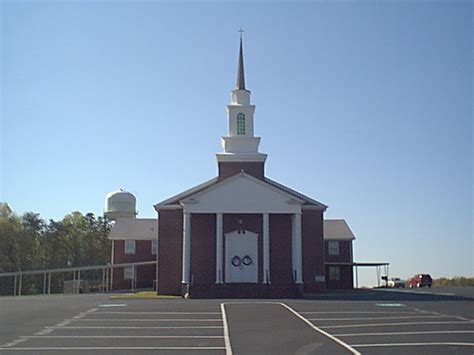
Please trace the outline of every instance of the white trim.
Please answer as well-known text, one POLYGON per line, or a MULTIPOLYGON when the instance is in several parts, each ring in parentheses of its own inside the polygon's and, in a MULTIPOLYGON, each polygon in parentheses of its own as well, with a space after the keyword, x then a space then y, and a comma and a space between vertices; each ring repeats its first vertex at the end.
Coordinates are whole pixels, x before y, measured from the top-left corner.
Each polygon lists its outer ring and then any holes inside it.
POLYGON ((183 236, 182 259, 182 284, 190 284, 190 268, 191 246, 191 214, 186 212, 185 211, 183 221, 183 236))
POLYGON ((255 154, 249 153, 216 153, 216 158, 218 162, 265 162, 267 157, 267 154, 259 153, 253 153, 255 154))
POLYGON ((188 195, 193 194, 197 191, 201 189, 203 189, 211 185, 217 181, 218 181, 218 177, 215 177, 211 179, 195 186, 171 197, 154 205, 155 210, 158 211, 158 209, 165 209, 173 207, 177 208, 181 208, 181 206, 176 204, 172 205, 169 205, 169 203, 175 200, 179 200, 183 198, 188 195))
POLYGON ((232 349, 230 341, 229 331, 228 328, 227 317, 225 311, 225 305, 223 302, 220 306, 221 308, 223 324, 224 337, 224 341, 225 345, 226 355, 232 355, 232 349))
POLYGON ((270 234, 269 227, 270 229, 269 214, 267 213, 263 213, 263 284, 270 284, 271 277, 270 272, 270 234))
POLYGON ((223 284, 223 213, 216 213, 216 274, 215 279, 216 279, 215 284, 223 284))
POLYGON ((277 193, 284 196, 290 200, 293 200, 300 203, 304 203, 304 201, 286 192, 263 180, 261 180, 253 176, 248 174, 242 171, 234 175, 215 184, 204 190, 198 192, 188 197, 189 198, 195 199, 201 195, 216 188, 230 183, 235 180, 243 177, 248 179, 264 187, 268 188, 277 193))
POLYGON ((182 206, 179 204, 165 205, 161 205, 155 204, 157 205, 154 205, 156 211, 157 209, 164 210, 169 210, 182 209, 182 206))
POLYGON ((292 252, 293 270, 294 274, 296 271, 296 278, 295 283, 302 284, 303 282, 302 271, 303 273, 302 264, 302 241, 301 218, 301 213, 296 213, 292 215, 292 252))

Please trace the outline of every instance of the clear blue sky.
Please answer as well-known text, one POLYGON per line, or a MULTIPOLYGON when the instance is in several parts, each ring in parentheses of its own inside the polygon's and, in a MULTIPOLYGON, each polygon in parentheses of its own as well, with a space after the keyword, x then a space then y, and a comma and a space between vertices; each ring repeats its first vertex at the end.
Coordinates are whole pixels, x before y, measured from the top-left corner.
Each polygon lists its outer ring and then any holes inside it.
MULTIPOLYGON (((462 275, 473 276, 472 171, 472 60, 472 1, 381 1, 221 3, 211 2, 170 3, 158 1, 3 1, 1 7, 1 201, 8 202, 17 213, 34 210, 46 219, 59 219, 73 210, 102 214, 105 194, 122 187, 136 194, 140 217, 155 217, 153 204, 216 175, 216 152, 221 151, 220 138, 227 130, 226 105, 235 82, 239 26, 246 28, 244 46, 247 83, 256 106, 256 134, 262 137, 261 151, 268 153, 266 175, 329 205, 325 218, 345 218, 357 237, 354 254, 357 261, 390 261, 392 276, 406 277, 419 272, 430 272, 434 277, 462 275)), ((361 275, 363 282, 375 284, 375 271, 361 275)))

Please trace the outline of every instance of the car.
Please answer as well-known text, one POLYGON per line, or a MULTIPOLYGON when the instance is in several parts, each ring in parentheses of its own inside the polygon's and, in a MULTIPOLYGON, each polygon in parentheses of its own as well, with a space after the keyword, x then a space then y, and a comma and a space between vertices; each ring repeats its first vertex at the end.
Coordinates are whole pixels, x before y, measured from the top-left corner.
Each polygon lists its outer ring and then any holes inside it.
POLYGON ((404 288, 405 286, 405 282, 399 278, 390 278, 387 283, 387 287, 396 288, 404 288))
POLYGON ((409 280, 408 284, 409 288, 418 287, 425 287, 423 286, 431 287, 432 285, 432 279, 430 275, 428 274, 417 274, 409 280))

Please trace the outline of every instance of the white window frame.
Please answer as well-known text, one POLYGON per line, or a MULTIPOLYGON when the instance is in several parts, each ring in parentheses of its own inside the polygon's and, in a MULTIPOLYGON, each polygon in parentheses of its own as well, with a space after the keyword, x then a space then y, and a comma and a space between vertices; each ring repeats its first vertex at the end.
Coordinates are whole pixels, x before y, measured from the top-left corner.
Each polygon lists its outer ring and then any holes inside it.
POLYGON ((130 255, 135 254, 136 252, 136 241, 134 240, 125 240, 124 247, 124 253, 130 255))
POLYGON ((157 241, 158 243, 157 239, 153 239, 151 242, 151 253, 152 255, 156 255, 157 253, 157 241))
POLYGON ((341 279, 340 271, 340 267, 338 266, 329 266, 329 280, 334 281, 340 281, 341 279))
POLYGON ((339 256, 340 254, 340 242, 338 241, 328 241, 328 255, 335 256, 339 256))
POLYGON ((125 266, 123 269, 123 279, 126 280, 131 280, 135 277, 133 277, 134 267, 132 266, 125 266))

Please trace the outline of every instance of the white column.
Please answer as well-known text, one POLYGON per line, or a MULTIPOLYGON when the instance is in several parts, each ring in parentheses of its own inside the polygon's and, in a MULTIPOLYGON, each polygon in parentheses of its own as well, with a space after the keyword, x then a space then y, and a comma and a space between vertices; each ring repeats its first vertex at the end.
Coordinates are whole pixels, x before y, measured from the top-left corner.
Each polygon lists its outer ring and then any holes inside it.
POLYGON ((190 284, 190 267, 191 245, 191 214, 187 212, 184 212, 183 225, 183 242, 182 265, 182 284, 190 284))
POLYGON ((296 273, 296 283, 303 283, 302 272, 302 244, 301 221, 301 213, 296 213, 292 215, 292 254, 293 274, 293 278, 296 273))
POLYGON ((223 283, 223 213, 216 213, 216 284, 220 284, 223 283))
POLYGON ((270 282, 270 244, 269 237, 270 239, 269 226, 269 214, 264 212, 263 217, 263 279, 265 284, 269 284, 270 282))

